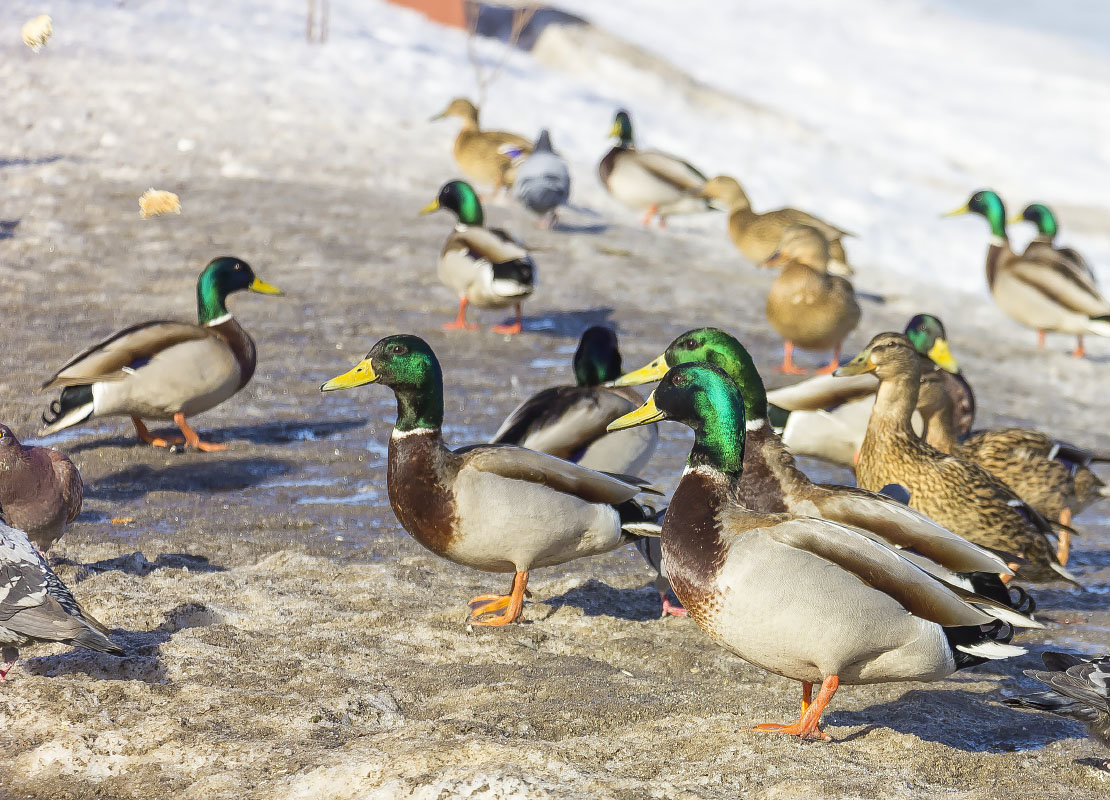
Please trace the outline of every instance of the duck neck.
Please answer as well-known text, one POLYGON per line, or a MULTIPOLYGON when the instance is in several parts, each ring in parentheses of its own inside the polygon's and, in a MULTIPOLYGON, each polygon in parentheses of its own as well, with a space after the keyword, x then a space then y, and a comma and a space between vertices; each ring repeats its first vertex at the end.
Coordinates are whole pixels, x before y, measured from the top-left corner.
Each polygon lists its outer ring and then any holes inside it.
POLYGON ((401 387, 396 390, 398 412, 393 435, 406 434, 421 430, 430 430, 439 433, 443 419, 443 399, 442 376, 437 364, 422 384, 415 387, 401 387))
POLYGON ((687 464, 688 468, 696 470, 705 467, 726 476, 733 482, 738 482, 742 474, 745 445, 745 430, 742 418, 726 409, 721 414, 711 407, 705 411, 701 424, 695 430, 695 440, 687 464))
POLYGON ((875 427, 908 435, 914 436, 911 419, 918 400, 920 378, 918 368, 880 380, 879 386, 869 428, 875 427))
POLYGON ((231 315, 226 308, 225 304, 227 293, 220 288, 210 273, 206 271, 199 279, 197 285, 197 302, 198 324, 206 327, 226 321, 231 315))
POLYGON ((955 433, 954 410, 950 402, 939 408, 919 409, 924 422, 925 429, 923 438, 927 444, 942 452, 950 454, 954 451, 957 443, 955 433))

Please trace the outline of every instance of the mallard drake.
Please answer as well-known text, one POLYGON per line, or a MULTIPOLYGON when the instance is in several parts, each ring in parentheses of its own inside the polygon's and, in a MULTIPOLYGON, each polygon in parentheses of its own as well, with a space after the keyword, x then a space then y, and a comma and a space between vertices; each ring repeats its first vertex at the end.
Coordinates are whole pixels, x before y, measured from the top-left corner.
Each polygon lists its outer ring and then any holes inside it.
POLYGON ((454 143, 453 155, 462 173, 479 183, 493 186, 495 195, 506 187, 511 187, 514 182, 516 168, 526 156, 532 152, 532 143, 524 137, 504 131, 482 131, 479 126, 479 112, 476 106, 466 98, 459 97, 453 99, 444 110, 432 117, 432 122, 452 115, 462 120, 462 127, 454 143))
POLYGON ((1043 711, 1077 720, 1085 724, 1092 738, 1110 748, 1110 655, 1086 657, 1060 652, 1046 651, 1041 654, 1046 670, 1024 670, 1024 674, 1048 685, 1052 690, 1022 697, 1006 698, 1006 705, 1043 711))
POLYGON ((746 429, 742 479, 735 487, 737 501, 749 510, 767 513, 785 512, 818 517, 856 529, 872 539, 896 548, 936 577, 964 588, 987 593, 995 600, 1010 604, 1009 594, 997 576, 1010 571, 999 557, 967 542, 921 514, 885 496, 857 488, 813 483, 795 464, 793 456, 769 425, 765 386, 750 354, 734 337, 716 328, 700 328, 683 333, 670 344, 664 353, 647 365, 615 380, 614 385, 637 385, 660 380, 670 368, 686 363, 708 362, 720 368, 734 381, 743 398, 746 429))
MULTIPOLYGON (((796 455, 810 456, 852 468, 863 441, 878 385, 874 375, 867 373, 851 377, 815 376, 795 384, 772 390, 768 394, 770 420, 789 450, 796 455)), ((957 434, 964 437, 971 431, 975 413, 974 394, 949 349, 946 331, 939 318, 928 314, 917 314, 907 323, 904 332, 922 358, 922 373, 939 376, 952 398, 957 434)), ((915 432, 920 433, 925 429, 919 414, 915 412, 912 421, 915 432)))
POLYGON ((1055 534, 1052 525, 999 480, 972 461, 942 453, 921 440, 911 427, 911 416, 917 404, 920 385, 920 358, 907 336, 894 332, 877 334, 857 357, 836 372, 847 376, 873 371, 881 381, 856 468, 857 483, 863 488, 875 490, 892 483, 905 487, 911 494, 910 505, 949 530, 978 545, 1010 557, 1012 570, 1017 568, 1019 558, 1027 560, 1018 573, 1022 578, 1042 579, 1058 575, 1078 585, 1078 580, 1059 563, 1048 541, 1055 534))
POLYGON ((784 341, 784 358, 777 370, 790 374, 805 374, 805 370, 793 364, 794 345, 809 350, 833 349, 833 358, 817 373, 828 374, 838 367, 844 338, 858 325, 861 313, 851 283, 844 278, 828 274, 829 251, 827 240, 819 230, 811 226, 793 225, 786 229, 777 248, 765 262, 769 266, 782 265, 782 269, 770 288, 766 301, 766 312, 768 319, 784 341))
POLYGON ((569 198, 571 183, 570 173, 566 161, 553 151, 549 131, 544 128, 535 142, 532 152, 521 164, 516 173, 516 179, 513 185, 513 195, 528 209, 541 216, 540 225, 546 227, 554 227, 558 208, 566 204, 569 198))
POLYGON ((805 225, 817 229, 827 239, 829 251, 829 273, 841 275, 854 275, 854 270, 848 262, 841 239, 853 235, 809 213, 793 208, 782 208, 758 214, 753 211, 748 197, 736 178, 725 175, 719 175, 707 181, 701 191, 701 196, 720 202, 728 209, 728 230, 730 237, 741 254, 758 266, 766 262, 777 248, 787 228, 793 225, 805 225))
POLYGON ((643 226, 649 225, 653 217, 659 216, 659 226, 664 228, 668 215, 704 212, 710 209, 708 201, 698 195, 706 181, 706 176, 687 162, 675 156, 655 150, 640 151, 635 147, 630 117, 627 111, 622 110, 617 112, 609 135, 618 139, 618 143, 602 158, 598 169, 600 180, 613 197, 633 210, 644 210, 643 226))
POLYGON ((990 223, 992 235, 986 259, 987 281, 993 297, 1001 309, 1013 319, 1038 331, 1038 347, 1044 347, 1045 331, 1076 334, 1077 346, 1072 354, 1075 358, 1085 356, 1082 336, 1089 333, 1110 338, 1110 303, 1099 292, 1090 276, 1055 258, 1036 253, 1019 256, 1011 249, 1007 236, 1005 208, 999 196, 991 190, 981 190, 972 195, 967 204, 946 214, 950 216, 972 213, 980 214, 990 223))
POLYGON ((1068 560, 1072 517, 1094 502, 1107 496, 1107 487, 1090 468, 1092 461, 1108 459, 1059 441, 1039 431, 1017 428, 977 431, 962 441, 956 436, 951 400, 942 382, 931 376, 925 376, 922 381, 917 407, 925 422, 925 441, 937 450, 975 462, 999 479, 1046 518, 1058 520, 1064 526, 1059 533, 1057 558, 1065 567, 1068 560))
POLYGON ((1093 270, 1084 257, 1072 248, 1055 246, 1055 239, 1059 232, 1059 226, 1056 216, 1046 204, 1034 203, 1027 206, 1020 215, 1010 220, 1011 224, 1026 221, 1033 223, 1037 229, 1037 233, 1026 247, 1022 257, 1039 257, 1048 256, 1074 268, 1089 278, 1091 282, 1097 282, 1093 270))
POLYGON ((535 264, 522 245, 503 229, 483 227, 484 217, 482 206, 472 187, 464 181, 453 180, 443 185, 437 197, 419 212, 425 214, 441 209, 451 210, 457 216, 457 224, 443 246, 437 268, 439 280, 458 294, 459 302, 457 319, 442 326, 444 330, 475 329, 479 326, 466 323, 466 308, 470 304, 489 309, 515 307, 515 323, 492 326, 491 330, 496 333, 515 334, 522 331, 522 301, 533 293, 535 286, 535 264))
POLYGON ((159 320, 132 325, 74 357, 41 386, 44 390, 63 386, 61 395, 42 416, 44 436, 94 418, 130 415, 139 441, 161 447, 181 444, 203 451, 226 450, 228 445, 203 442, 185 419, 216 407, 248 384, 256 367, 255 343, 224 305, 230 293, 243 290, 272 295, 283 294, 279 289, 257 278, 249 265, 239 258, 224 256, 213 259, 200 274, 197 284, 198 324, 159 320), (148 431, 142 419, 173 420, 184 437, 153 437, 148 431))
POLYGON ((0 524, 0 662, 0 682, 4 679, 18 657, 18 649, 34 642, 61 642, 116 655, 124 655, 123 651, 109 638, 107 629, 81 608, 67 587, 61 582, 41 553, 36 549, 23 531, 0 524))
POLYGON ((490 443, 517 445, 556 456, 595 470, 627 474, 638 474, 650 460, 658 441, 658 431, 651 427, 607 434, 607 424, 639 406, 644 400, 634 389, 605 387, 600 384, 618 378, 621 373, 621 359, 615 331, 603 326, 594 326, 584 332, 572 360, 577 385, 548 388, 527 399, 511 412, 494 435, 490 443))
POLYGON ((67 525, 76 519, 81 510, 83 494, 83 483, 77 467, 61 452, 52 448, 23 445, 7 425, 0 425, 0 517, 6 524, 24 531, 39 550, 44 553, 62 536, 67 525))
POLYGON ((447 560, 483 571, 515 573, 509 595, 483 595, 470 600, 471 623, 502 626, 520 619, 529 572, 535 568, 560 564, 582 557, 606 552, 637 538, 623 527, 627 524, 650 522, 653 514, 633 500, 646 487, 639 479, 596 472, 552 456, 513 445, 478 444, 451 451, 442 440, 443 386, 441 367, 428 344, 414 335, 393 335, 380 340, 357 366, 320 386, 324 392, 381 382, 395 392, 399 411, 388 449, 387 489, 392 508, 403 528, 425 547, 447 560))
POLYGON ((1014 627, 999 621, 887 547, 848 526, 808 516, 750 510, 742 502, 746 430, 745 399, 725 371, 701 361, 672 367, 642 407, 609 425, 612 430, 669 419, 683 423, 694 430, 694 444, 661 528, 662 551, 672 586, 692 618, 716 642, 763 669, 803 683, 802 714, 792 725, 765 724, 754 729, 829 740, 819 727, 820 718, 839 685, 937 679, 965 666, 1022 654, 1024 650, 1007 644, 1014 627), (813 684, 821 685, 817 698, 810 698, 813 684))

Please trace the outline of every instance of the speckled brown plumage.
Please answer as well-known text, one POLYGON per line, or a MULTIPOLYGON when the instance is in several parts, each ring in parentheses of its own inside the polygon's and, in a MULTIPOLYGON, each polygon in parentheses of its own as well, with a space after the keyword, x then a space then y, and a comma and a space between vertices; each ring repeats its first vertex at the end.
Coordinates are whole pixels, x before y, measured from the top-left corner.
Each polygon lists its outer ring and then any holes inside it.
POLYGON ((45 553, 63 534, 66 526, 74 521, 81 510, 83 486, 79 471, 64 454, 51 448, 22 445, 9 428, 0 424, 0 516, 6 524, 24 531, 36 546, 45 553))
POLYGON ((943 452, 953 454, 974 462, 998 478, 1040 513, 1050 519, 1060 519, 1063 512, 1077 513, 1099 497, 1099 490, 1103 484, 1088 467, 1076 464, 1075 469, 1052 456, 1059 448, 1052 438, 1038 431, 1018 428, 1007 428, 977 432, 961 442, 956 437, 950 396, 941 382, 926 376, 923 380, 917 406, 927 427, 924 436, 927 443, 943 452))
POLYGON ((883 333, 875 337, 864 352, 875 366, 880 385, 856 470, 859 486, 875 491, 889 484, 898 484, 910 491, 910 505, 952 531, 977 544, 1011 556, 1020 556, 1031 562, 1031 566, 1021 566, 1020 576, 1028 578, 1054 578, 1050 570, 1057 560, 1048 539, 1051 529, 1046 521, 1000 481, 974 462, 945 454, 922 441, 913 431, 909 420, 917 403, 920 380, 919 360, 909 340, 901 334, 883 333))
POLYGON ((493 186, 496 190, 513 184, 515 176, 515 164, 533 151, 532 141, 518 135, 506 132, 480 129, 478 109, 469 101, 464 98, 455 98, 438 117, 455 116, 462 120, 462 127, 453 145, 453 155, 461 171, 477 182, 493 186))
POLYGON ((728 233, 738 250, 746 257, 758 265, 766 261, 775 250, 785 230, 792 225, 810 225, 821 231, 828 240, 830 258, 842 266, 842 271, 849 274, 853 271, 848 263, 841 238, 849 234, 825 221, 806 212, 792 208, 785 208, 759 213, 754 212, 749 199, 738 182, 729 176, 717 176, 709 181, 703 190, 704 194, 729 205, 728 233))

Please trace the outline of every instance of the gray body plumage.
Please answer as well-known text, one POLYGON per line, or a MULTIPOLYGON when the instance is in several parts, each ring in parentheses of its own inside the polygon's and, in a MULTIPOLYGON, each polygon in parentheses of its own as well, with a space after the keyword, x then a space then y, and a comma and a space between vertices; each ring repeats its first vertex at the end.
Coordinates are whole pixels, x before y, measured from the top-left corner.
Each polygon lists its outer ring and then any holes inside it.
POLYGON ((1044 711, 1078 720, 1085 724, 1093 737, 1105 746, 1110 747, 1110 656, 1087 658, 1065 653, 1046 651, 1041 656, 1047 670, 1025 670, 1025 674, 1050 686, 1053 691, 1041 692, 1021 697, 1010 698, 1005 701, 1008 705, 1044 711))
POLYGON ((569 198, 571 181, 569 170, 565 161, 552 150, 549 134, 545 129, 536 141, 533 152, 517 169, 513 191, 514 195, 525 207, 538 214, 545 215, 566 204, 569 198))
POLYGON ((15 661, 19 648, 34 642, 62 642, 122 656, 123 651, 111 641, 102 625, 85 612, 23 532, 0 524, 0 657, 6 662, 15 661))

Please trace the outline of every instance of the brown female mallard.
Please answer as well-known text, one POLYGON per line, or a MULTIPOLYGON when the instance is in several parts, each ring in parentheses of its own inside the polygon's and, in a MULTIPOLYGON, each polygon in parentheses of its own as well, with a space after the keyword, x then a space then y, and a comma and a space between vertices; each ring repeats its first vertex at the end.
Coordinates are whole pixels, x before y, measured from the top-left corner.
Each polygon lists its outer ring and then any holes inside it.
POLYGON ((701 191, 702 196, 719 202, 728 209, 728 232, 737 249, 747 258, 757 265, 764 263, 775 250, 787 228, 793 225, 807 225, 819 230, 828 241, 829 253, 829 271, 834 274, 850 275, 855 272, 848 262, 841 239, 853 235, 809 213, 793 208, 783 208, 761 213, 754 212, 747 194, 735 178, 721 174, 707 181, 701 191))
POLYGON ((479 126, 479 111, 469 99, 459 97, 452 100, 444 110, 432 117, 433 121, 452 115, 462 120, 462 127, 454 143, 453 155, 462 172, 479 183, 493 186, 495 195, 502 189, 513 185, 516 167, 533 151, 532 142, 522 136, 502 131, 482 131, 479 126))
POLYGON ((766 312, 768 319, 784 341, 784 359, 778 370, 790 374, 804 374, 805 370, 794 364, 793 353, 795 345, 808 350, 833 349, 833 356, 827 365, 818 371, 823 374, 830 373, 838 367, 843 339, 858 325, 861 313, 851 283, 845 278, 828 274, 829 254, 827 239, 819 230, 811 226, 793 225, 786 229, 776 251, 764 262, 769 266, 782 265, 781 272, 771 286, 766 301, 766 312))
POLYGON ((837 374, 853 375, 873 371, 881 381, 856 468, 857 483, 863 488, 877 490, 892 483, 903 486, 910 494, 910 505, 950 530, 975 543, 1010 557, 1012 569, 1023 559, 1019 574, 1022 578, 1043 579, 1057 575, 1079 584, 1059 561, 1048 539, 1056 534, 1051 524, 1002 482, 974 462, 940 452, 920 439, 911 426, 911 417, 917 404, 920 384, 920 359, 908 337, 898 333, 879 333, 853 361, 838 370, 837 374))

